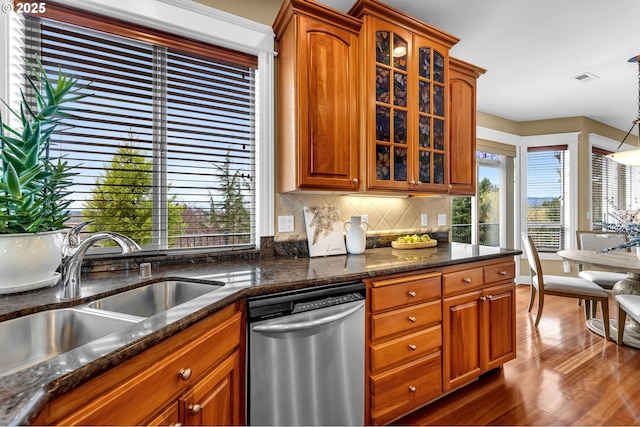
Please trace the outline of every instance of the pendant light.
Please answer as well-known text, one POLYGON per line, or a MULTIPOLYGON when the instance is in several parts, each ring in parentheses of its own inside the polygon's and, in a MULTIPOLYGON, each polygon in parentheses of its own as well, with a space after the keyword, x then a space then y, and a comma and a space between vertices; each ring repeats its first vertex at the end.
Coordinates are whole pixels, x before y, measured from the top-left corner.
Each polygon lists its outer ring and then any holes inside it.
POLYGON ((638 63, 638 70, 639 68, 638 77, 638 116, 636 120, 632 122, 632 126, 625 136, 615 152, 608 155, 605 157, 622 164, 635 166, 640 165, 640 55, 628 59, 628 62, 634 63, 638 63), (639 128, 639 144, 637 149, 627 151, 619 152, 618 151, 637 124, 639 128))

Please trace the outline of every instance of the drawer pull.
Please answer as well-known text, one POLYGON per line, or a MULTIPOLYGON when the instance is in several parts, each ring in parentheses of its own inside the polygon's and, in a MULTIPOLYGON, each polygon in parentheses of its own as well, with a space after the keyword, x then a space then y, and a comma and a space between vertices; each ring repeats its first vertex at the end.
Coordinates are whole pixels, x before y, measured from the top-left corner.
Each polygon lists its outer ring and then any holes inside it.
POLYGON ((483 296, 479 298, 481 302, 482 301, 486 301, 487 298, 483 296))
POLYGON ((190 415, 196 415, 200 412, 201 408, 202 407, 198 404, 193 404, 188 406, 188 411, 190 415))
POLYGON ((180 369, 179 373, 179 377, 184 381, 185 381, 189 380, 192 374, 192 372, 190 368, 185 368, 187 369, 182 368, 184 369, 180 369))
POLYGON ((467 278, 469 277, 465 278, 464 277, 463 281, 468 284, 469 283, 473 282, 472 281, 471 278, 467 278))
POLYGON ((417 390, 418 389, 414 386, 409 386, 409 391, 413 393, 415 393, 417 390))
POLYGON ((415 347, 417 346, 413 344, 409 344, 408 346, 410 350, 414 350, 415 351, 417 347, 415 347))
POLYGON ((408 319, 411 323, 415 323, 416 321, 416 317, 412 316, 408 317, 408 319))
POLYGON ((409 291, 408 294, 409 297, 415 297, 416 295, 417 294, 413 291, 409 291))
POLYGON ((503 276, 506 276, 507 274, 507 272, 505 271, 500 271, 500 272, 499 274, 503 276))
POLYGON ((486 297, 490 300, 493 300, 493 295, 488 295, 488 297, 486 297))
POLYGON ((357 184, 359 183, 359 179, 357 178, 353 178, 352 181, 353 184, 357 184))

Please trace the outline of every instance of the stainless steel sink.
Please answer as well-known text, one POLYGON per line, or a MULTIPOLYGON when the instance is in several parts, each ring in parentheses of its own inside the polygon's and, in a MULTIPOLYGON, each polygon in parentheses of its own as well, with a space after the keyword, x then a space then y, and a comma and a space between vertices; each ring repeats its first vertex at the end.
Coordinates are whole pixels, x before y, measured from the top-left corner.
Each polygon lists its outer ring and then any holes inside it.
POLYGON ((224 284, 223 283, 211 284, 204 284, 191 282, 177 281, 162 281, 139 288, 113 295, 93 302, 88 305, 89 308, 127 314, 142 317, 150 317, 203 295, 221 288, 224 284))
POLYGON ((40 312, 5 321, 0 323, 0 377, 44 361, 105 336, 135 322, 135 320, 114 317, 106 313, 99 313, 86 312, 79 309, 70 308, 40 312))

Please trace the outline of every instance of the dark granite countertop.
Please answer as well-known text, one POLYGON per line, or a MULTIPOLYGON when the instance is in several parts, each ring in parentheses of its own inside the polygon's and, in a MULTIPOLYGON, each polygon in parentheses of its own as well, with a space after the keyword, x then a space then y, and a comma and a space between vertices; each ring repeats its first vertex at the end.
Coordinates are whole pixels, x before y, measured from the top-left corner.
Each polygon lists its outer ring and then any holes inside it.
POLYGON ((162 340, 179 332, 223 308, 246 297, 299 288, 359 280, 370 277, 518 255, 522 251, 509 249, 441 242, 437 247, 417 250, 398 250, 390 248, 369 249, 363 255, 342 255, 319 258, 300 258, 274 257, 257 260, 228 261, 216 263, 193 264, 156 268, 151 279, 141 279, 137 274, 118 272, 93 273, 82 277, 82 297, 76 301, 63 303, 58 300, 56 287, 11 295, 0 295, 0 321, 6 320, 39 311, 79 305, 108 295, 163 279, 190 279, 204 282, 219 281, 226 283, 224 287, 169 310, 126 327, 95 341, 23 370, 0 377, 0 425, 29 424, 48 401, 153 346, 162 340))

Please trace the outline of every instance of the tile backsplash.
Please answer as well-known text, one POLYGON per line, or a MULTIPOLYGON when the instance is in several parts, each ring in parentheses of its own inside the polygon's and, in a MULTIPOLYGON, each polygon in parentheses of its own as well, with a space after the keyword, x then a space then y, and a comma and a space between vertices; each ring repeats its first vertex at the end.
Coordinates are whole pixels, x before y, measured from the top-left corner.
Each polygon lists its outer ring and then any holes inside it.
POLYGON ((420 197, 403 198, 399 197, 369 196, 356 196, 332 194, 278 193, 275 199, 275 210, 276 220, 274 241, 278 242, 290 240, 306 240, 306 235, 303 208, 307 206, 332 206, 338 208, 343 222, 349 221, 352 215, 368 215, 369 228, 367 235, 385 234, 391 232, 397 232, 405 230, 413 232, 448 232, 450 228, 451 209, 450 204, 450 198, 446 196, 420 197), (293 215, 294 219, 294 232, 278 233, 277 216, 293 215), (446 214, 447 226, 438 226, 438 214, 446 214), (426 227, 421 226, 421 214, 428 214, 428 223, 426 227))

